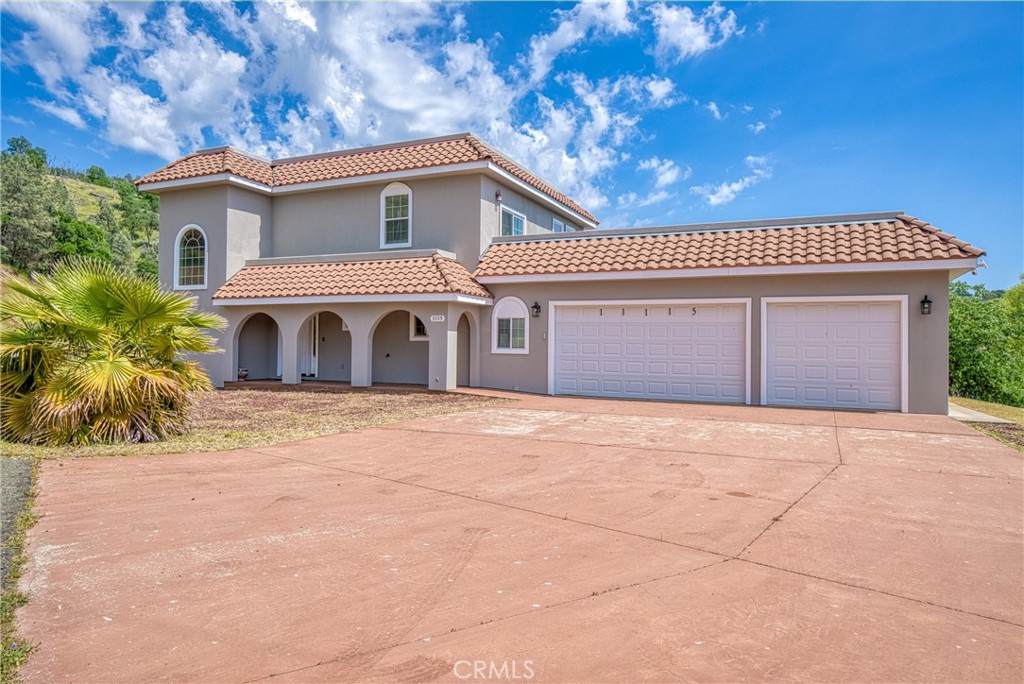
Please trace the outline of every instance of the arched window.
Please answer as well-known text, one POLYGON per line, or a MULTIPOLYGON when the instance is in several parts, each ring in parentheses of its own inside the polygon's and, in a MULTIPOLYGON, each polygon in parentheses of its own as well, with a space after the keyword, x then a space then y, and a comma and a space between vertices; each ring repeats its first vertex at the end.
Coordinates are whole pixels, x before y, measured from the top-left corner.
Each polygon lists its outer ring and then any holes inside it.
POLYGON ((174 283, 175 289, 205 289, 207 280, 207 242, 205 234, 200 227, 194 225, 183 228, 178 237, 175 245, 174 283))
POLYGON ((529 327, 530 313, 525 303, 517 297, 505 297, 494 305, 492 313, 492 353, 513 354, 527 354, 529 347, 529 327))
POLYGON ((381 192, 381 229, 380 244, 382 249, 387 248, 410 247, 412 243, 411 234, 411 189, 403 183, 391 183, 381 192))

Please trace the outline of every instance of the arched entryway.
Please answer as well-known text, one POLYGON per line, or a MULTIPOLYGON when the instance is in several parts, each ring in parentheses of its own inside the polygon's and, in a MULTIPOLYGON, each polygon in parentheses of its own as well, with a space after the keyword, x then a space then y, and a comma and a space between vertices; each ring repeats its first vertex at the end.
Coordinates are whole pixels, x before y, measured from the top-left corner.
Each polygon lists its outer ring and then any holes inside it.
POLYGON ((372 334, 372 384, 406 384, 427 385, 429 377, 429 339, 425 326, 421 320, 408 311, 400 310, 391 312, 379 320, 372 334))
POLYGON ((464 312, 460 317, 457 328, 457 351, 456 382, 457 386, 466 387, 471 386, 471 378, 472 324, 469 315, 464 312))
POLYGON ((256 313, 244 321, 237 338, 237 349, 238 371, 245 370, 247 380, 280 379, 282 368, 280 330, 275 320, 265 313, 256 313))
POLYGON ((341 317, 331 312, 319 312, 309 317, 300 327, 297 347, 299 360, 300 377, 308 380, 349 381, 351 377, 351 335, 347 326, 341 317))

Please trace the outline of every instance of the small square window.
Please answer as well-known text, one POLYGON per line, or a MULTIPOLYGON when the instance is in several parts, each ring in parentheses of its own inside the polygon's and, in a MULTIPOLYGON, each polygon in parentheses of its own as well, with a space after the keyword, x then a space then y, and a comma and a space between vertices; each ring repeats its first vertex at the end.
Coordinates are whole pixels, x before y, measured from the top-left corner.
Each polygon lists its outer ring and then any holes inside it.
POLYGON ((410 318, 409 335, 410 341, 426 341, 430 338, 424 322, 418 317, 410 314, 410 318))
POLYGON ((557 233, 561 233, 566 232, 566 227, 565 223, 557 218, 552 218, 552 232, 557 233))

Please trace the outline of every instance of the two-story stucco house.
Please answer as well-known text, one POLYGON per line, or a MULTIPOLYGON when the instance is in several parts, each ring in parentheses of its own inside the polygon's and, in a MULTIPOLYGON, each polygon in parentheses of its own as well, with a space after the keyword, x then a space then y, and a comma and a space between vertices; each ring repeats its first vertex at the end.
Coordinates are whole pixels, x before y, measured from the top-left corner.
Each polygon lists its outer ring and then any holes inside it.
POLYGON ((316 378, 367 386, 376 383, 414 383, 445 391, 463 385, 559 394, 946 413, 948 281, 977 267, 982 251, 900 212, 599 231, 596 218, 577 203, 471 134, 444 137, 271 161, 229 148, 203 149, 140 179, 139 189, 160 194, 160 279, 171 288, 188 291, 230 322, 220 341, 224 353, 206 363, 216 385, 235 380, 243 368, 250 380, 278 378, 285 384, 316 378))

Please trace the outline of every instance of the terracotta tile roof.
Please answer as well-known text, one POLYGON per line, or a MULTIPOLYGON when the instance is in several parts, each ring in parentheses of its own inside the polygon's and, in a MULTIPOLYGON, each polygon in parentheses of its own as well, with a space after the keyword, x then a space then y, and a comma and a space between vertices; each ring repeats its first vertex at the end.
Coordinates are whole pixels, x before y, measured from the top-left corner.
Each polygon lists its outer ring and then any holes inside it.
POLYGON ((274 161, 260 160, 228 148, 197 152, 177 160, 137 181, 137 185, 230 173, 270 187, 282 187, 313 182, 343 179, 377 174, 447 166, 471 162, 490 161, 507 173, 597 224, 597 219, 573 200, 471 134, 467 134, 372 148, 360 148, 319 155, 274 161))
POLYGON ((916 218, 895 213, 889 220, 742 229, 653 232, 600 237, 600 231, 589 232, 587 237, 496 242, 488 248, 474 274, 475 278, 516 275, 590 273, 784 265, 833 264, 955 259, 979 257, 984 252, 916 218))
POLYGON ((431 256, 370 261, 253 265, 244 267, 216 291, 212 299, 258 299, 288 297, 442 294, 459 294, 489 298, 493 297, 488 290, 474 281, 469 272, 461 264, 436 254, 431 256))
POLYGON ((242 154, 231 148, 218 148, 213 150, 200 151, 181 158, 154 172, 136 181, 136 185, 194 178, 228 173, 269 186, 273 183, 271 162, 242 154))

